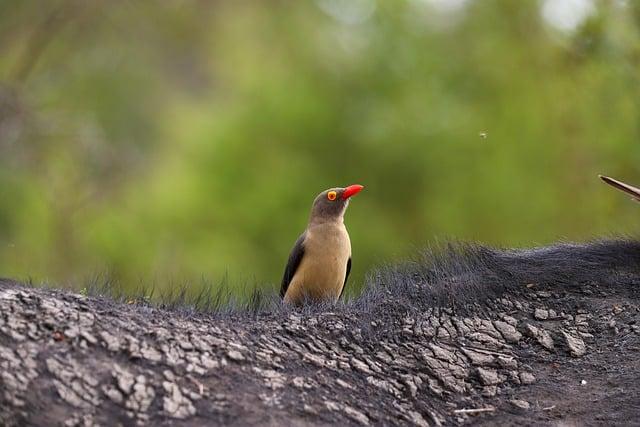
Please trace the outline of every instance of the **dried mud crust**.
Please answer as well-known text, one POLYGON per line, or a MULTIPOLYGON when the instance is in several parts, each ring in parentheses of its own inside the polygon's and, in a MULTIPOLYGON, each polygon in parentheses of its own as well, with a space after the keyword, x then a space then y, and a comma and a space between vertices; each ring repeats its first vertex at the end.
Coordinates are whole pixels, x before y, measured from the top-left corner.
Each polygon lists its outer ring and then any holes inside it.
POLYGON ((406 280, 402 294, 390 289, 348 305, 306 311, 276 309, 253 316, 246 314, 218 315, 192 314, 127 304, 60 291, 30 288, 11 281, 0 281, 0 424, 5 425, 330 425, 455 425, 459 424, 506 425, 640 425, 640 273, 610 271, 608 280, 556 283, 517 280, 489 298, 452 307, 405 300, 399 295, 423 292, 419 280, 406 280))

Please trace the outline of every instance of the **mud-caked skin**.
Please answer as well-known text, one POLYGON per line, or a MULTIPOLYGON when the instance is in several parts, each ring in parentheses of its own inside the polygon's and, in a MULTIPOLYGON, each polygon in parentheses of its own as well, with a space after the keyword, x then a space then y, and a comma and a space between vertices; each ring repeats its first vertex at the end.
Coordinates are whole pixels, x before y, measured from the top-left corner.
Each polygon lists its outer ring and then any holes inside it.
POLYGON ((583 245, 564 245, 521 251, 505 251, 475 246, 455 246, 424 254, 409 263, 373 272, 363 296, 344 304, 293 309, 277 302, 252 312, 196 313, 178 310, 169 311, 138 304, 120 304, 104 298, 86 297, 68 292, 27 287, 11 281, 0 281, 0 426, 91 425, 425 425, 637 425, 640 418, 640 355, 640 242, 612 241, 583 245))

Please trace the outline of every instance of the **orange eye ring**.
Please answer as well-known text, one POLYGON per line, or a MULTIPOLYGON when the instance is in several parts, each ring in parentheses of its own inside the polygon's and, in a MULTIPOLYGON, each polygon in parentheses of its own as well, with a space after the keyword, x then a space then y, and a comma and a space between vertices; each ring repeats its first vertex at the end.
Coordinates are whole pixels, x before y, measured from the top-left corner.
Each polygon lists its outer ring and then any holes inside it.
POLYGON ((327 193, 327 196, 328 200, 333 201, 337 198, 337 193, 335 191, 331 191, 327 193))

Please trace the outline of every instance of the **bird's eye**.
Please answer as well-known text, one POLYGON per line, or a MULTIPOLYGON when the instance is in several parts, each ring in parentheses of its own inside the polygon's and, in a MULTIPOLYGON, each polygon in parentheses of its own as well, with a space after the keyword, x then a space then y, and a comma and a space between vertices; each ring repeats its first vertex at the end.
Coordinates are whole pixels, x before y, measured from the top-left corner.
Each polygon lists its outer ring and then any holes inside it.
POLYGON ((327 193, 327 196, 328 200, 333 201, 337 198, 337 193, 335 191, 331 191, 327 193))

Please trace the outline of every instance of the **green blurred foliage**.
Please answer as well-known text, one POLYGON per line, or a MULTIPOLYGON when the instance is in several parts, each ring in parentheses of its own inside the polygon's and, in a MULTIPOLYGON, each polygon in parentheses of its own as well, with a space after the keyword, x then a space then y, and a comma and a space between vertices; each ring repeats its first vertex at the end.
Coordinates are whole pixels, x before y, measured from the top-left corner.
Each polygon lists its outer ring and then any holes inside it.
POLYGON ((166 286, 179 281, 231 276, 231 283, 259 282, 276 289, 291 245, 305 226, 312 198, 325 188, 360 183, 367 187, 351 204, 346 220, 352 238, 354 266, 351 294, 358 290, 366 271, 376 264, 396 260, 437 239, 455 238, 512 246, 529 246, 561 239, 582 240, 607 234, 634 232, 640 221, 639 207, 596 180, 602 172, 640 185, 640 3, 596 1, 593 13, 572 32, 557 31, 541 18, 541 1, 469 0, 459 9, 439 9, 430 1, 323 0, 302 2, 235 1, 99 2, 22 0, 0 2, 0 275, 83 285, 83 280, 103 272, 129 286, 149 281, 166 286))

